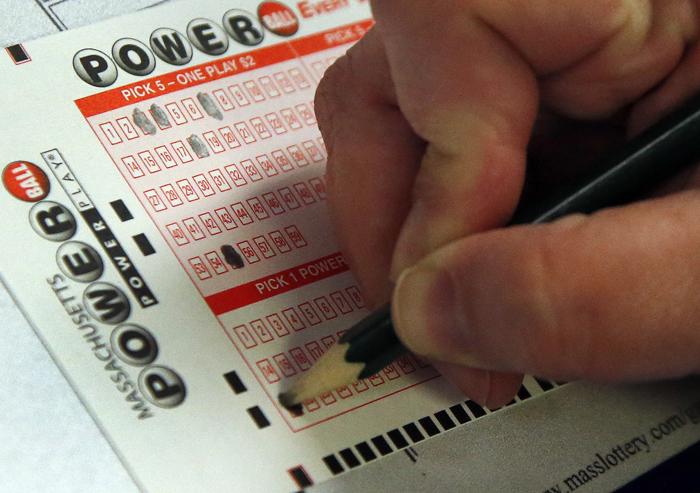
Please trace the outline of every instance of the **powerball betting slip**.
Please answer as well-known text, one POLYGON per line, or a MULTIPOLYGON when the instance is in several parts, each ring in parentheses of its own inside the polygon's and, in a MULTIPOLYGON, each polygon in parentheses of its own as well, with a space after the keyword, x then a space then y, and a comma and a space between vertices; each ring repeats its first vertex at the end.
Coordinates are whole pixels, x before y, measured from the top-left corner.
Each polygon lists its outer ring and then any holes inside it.
MULTIPOLYGON (((278 405, 275 397, 311 366, 347 328, 367 314, 361 294, 333 238, 326 212, 325 147, 314 116, 314 90, 326 68, 373 26, 366 0, 306 0, 288 4, 251 0, 182 1, 6 49, 0 55, 0 95, 3 129, 0 141, 1 270, 4 283, 141 489, 149 491, 296 491, 394 453, 411 451, 410 445, 468 423, 492 412, 466 400, 422 361, 406 355, 375 376, 305 402, 305 415, 296 417, 278 405)), ((553 383, 528 379, 514 403, 551 389, 553 383)))

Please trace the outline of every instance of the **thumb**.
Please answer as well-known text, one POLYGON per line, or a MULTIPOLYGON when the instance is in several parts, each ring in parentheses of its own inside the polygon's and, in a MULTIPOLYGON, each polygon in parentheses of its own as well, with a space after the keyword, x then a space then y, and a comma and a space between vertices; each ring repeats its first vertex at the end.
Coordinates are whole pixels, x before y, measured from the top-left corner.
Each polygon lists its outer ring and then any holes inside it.
POLYGON ((697 372, 700 365, 700 259, 700 196, 696 191, 606 211, 590 216, 573 216, 548 225, 510 228, 481 234, 454 242, 419 262, 400 277, 392 299, 393 315, 398 335, 411 350, 432 359, 488 370, 530 373, 557 379, 582 378, 603 381, 634 380, 675 377, 697 372))

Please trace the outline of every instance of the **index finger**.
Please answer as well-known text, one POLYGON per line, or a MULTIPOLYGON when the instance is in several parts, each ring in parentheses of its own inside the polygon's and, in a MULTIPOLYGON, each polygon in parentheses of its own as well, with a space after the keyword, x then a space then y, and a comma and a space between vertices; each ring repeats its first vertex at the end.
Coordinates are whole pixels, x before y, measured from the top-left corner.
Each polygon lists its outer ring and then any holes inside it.
POLYGON ((374 28, 327 71, 317 90, 315 105, 318 120, 329 154, 327 169, 328 199, 337 237, 341 247, 370 304, 379 304, 387 301, 391 291, 388 273, 394 247, 400 226, 410 206, 410 190, 424 147, 401 114, 398 108, 382 42, 374 28))
POLYGON ((458 238, 504 224, 517 203, 525 169, 526 150, 539 105, 540 94, 557 109, 575 117, 594 118, 606 116, 640 97, 669 74, 681 59, 686 42, 689 2, 601 0, 582 2, 575 0, 466 0, 446 2, 383 0, 373 2, 379 32, 384 40, 399 107, 416 133, 428 143, 413 189, 412 207, 402 228, 394 258, 394 276, 434 250, 458 238))

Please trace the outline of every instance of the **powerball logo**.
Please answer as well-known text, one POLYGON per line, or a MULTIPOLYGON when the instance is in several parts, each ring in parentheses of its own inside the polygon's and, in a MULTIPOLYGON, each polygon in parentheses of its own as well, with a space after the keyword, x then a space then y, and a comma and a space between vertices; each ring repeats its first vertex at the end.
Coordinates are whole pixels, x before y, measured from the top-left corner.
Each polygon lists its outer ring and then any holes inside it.
MULTIPOLYGON (((232 9, 224 12, 220 24, 205 18, 195 18, 188 23, 185 35, 172 28, 159 28, 152 32, 147 44, 134 38, 121 38, 113 44, 110 56, 96 49, 88 48, 80 50, 73 58, 73 66, 76 73, 84 82, 97 87, 108 87, 117 80, 119 69, 136 76, 146 76, 155 69, 157 58, 171 65, 180 66, 187 64, 192 58, 194 48, 208 55, 221 55, 227 51, 231 40, 241 45, 250 47, 258 45, 264 40, 266 31, 282 37, 294 36, 299 29, 299 19, 291 8, 277 1, 264 1, 258 7, 256 15, 241 9, 232 9)), ((348 5, 348 0, 331 0, 333 4, 348 5)), ((299 2, 307 9, 310 2, 299 2)), ((326 5, 330 0, 323 0, 320 4, 326 5)), ((307 16, 306 9, 303 16, 307 16)))

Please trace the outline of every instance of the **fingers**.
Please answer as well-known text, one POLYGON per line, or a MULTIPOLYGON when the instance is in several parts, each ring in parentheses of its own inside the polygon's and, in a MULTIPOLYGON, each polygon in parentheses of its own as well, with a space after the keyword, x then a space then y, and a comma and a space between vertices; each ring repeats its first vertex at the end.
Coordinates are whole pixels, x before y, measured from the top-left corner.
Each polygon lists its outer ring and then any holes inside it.
MULTIPOLYGON (((318 90, 315 105, 324 139, 329 150, 328 179, 330 204, 340 243, 370 303, 377 304, 387 300, 391 291, 388 281, 389 264, 399 227, 408 210, 411 184, 423 152, 423 143, 415 137, 398 110, 382 45, 375 33, 371 32, 328 72, 318 90)), ((444 363, 435 366, 470 399, 494 408, 508 403, 519 387, 521 380, 519 376, 464 368, 444 363)))
MULTIPOLYGON (((330 152, 329 171, 330 199, 339 239, 370 302, 382 302, 390 291, 385 267, 393 256, 394 276, 430 252, 457 239, 504 223, 517 202, 523 177, 525 153, 540 98, 567 115, 589 118, 606 115, 636 99, 664 79, 678 63, 686 44, 696 35, 697 16, 691 0, 540 0, 470 1, 440 2, 383 0, 373 2, 378 26, 330 71, 320 89, 317 104, 319 123, 330 152)), ((419 353, 434 352, 443 359, 504 370, 525 369, 564 378, 579 374, 604 379, 646 376, 656 371, 633 363, 617 365, 610 354, 599 356, 589 348, 602 346, 600 339, 609 336, 617 353, 651 354, 647 340, 658 340, 658 330, 649 329, 629 348, 616 327, 626 327, 621 315, 642 292, 609 299, 623 307, 614 309, 594 298, 596 293, 614 290, 615 282, 629 276, 639 290, 644 276, 630 268, 627 255, 616 252, 617 261, 607 267, 615 275, 606 280, 605 268, 571 277, 588 282, 583 302, 574 296, 578 286, 566 285, 569 272, 558 254, 550 255, 560 263, 538 262, 556 241, 541 238, 571 235, 572 252, 582 255, 575 247, 581 239, 606 255, 604 234, 608 212, 571 229, 582 234, 566 233, 566 222, 531 233, 529 228, 507 232, 513 239, 500 244, 497 232, 454 244, 429 259, 451 270, 445 289, 474 294, 467 301, 460 299, 464 319, 479 315, 465 337, 450 345, 444 326, 438 329, 438 318, 450 310, 429 311, 420 300, 396 306, 400 299, 407 300, 418 275, 404 275, 395 299, 397 317, 415 321, 415 332, 401 324, 405 339, 412 345, 411 333, 446 348, 415 345, 419 353), (521 289, 506 290, 508 311, 495 308, 496 291, 511 285, 521 289), (452 279, 459 273, 479 273, 490 288, 480 292, 478 275, 460 284, 452 279), (529 268, 517 270, 514 254, 523 250, 529 268), (525 312, 531 313, 532 331, 516 323, 525 312), (520 337, 521 354, 513 345, 498 346, 505 339, 520 337), (533 290, 527 284, 549 275, 555 278, 533 290), (541 361, 534 357, 541 342, 546 356, 541 361), (490 333, 490 317, 502 323, 490 333), (475 307, 476 300, 489 301, 491 305, 475 307), (542 305, 554 297, 550 311, 542 305), (583 339, 583 354, 574 354, 583 339), (534 253, 522 247, 532 241, 534 253), (582 321, 570 314, 582 310, 582 321), (625 264, 624 273, 613 269, 625 264)), ((689 370, 688 357, 665 368, 670 375, 689 370)), ((478 392, 477 383, 492 375, 472 373, 471 391, 478 392)), ((661 282, 658 296, 667 296, 673 287, 661 282)), ((663 269, 643 257, 659 277, 663 269)), ((644 241, 628 231, 638 248, 644 241)), ((608 242, 619 237, 607 231, 608 242)), ((644 321, 635 313, 637 327, 644 321)), ((574 258, 571 265, 582 265, 574 258)))
POLYGON ((522 384, 522 375, 509 373, 493 372, 469 368, 450 363, 436 362, 434 365, 439 372, 456 386, 470 399, 491 409, 496 409, 510 402, 522 384))
POLYGON ((629 118, 628 131, 630 135, 636 135, 659 119, 665 114, 677 107, 687 99, 696 94, 700 88, 700 44, 696 44, 686 55, 681 65, 663 85, 636 105, 629 118))
POLYGON ((392 0, 373 2, 378 31, 384 41, 400 108, 416 134, 429 143, 413 185, 411 209, 403 224, 393 260, 392 272, 395 277, 402 270, 445 242, 472 232, 496 226, 506 220, 517 201, 524 173, 524 152, 538 105, 536 81, 529 67, 508 43, 460 2, 402 2, 392 0))
POLYGON ((539 103, 540 90, 548 104, 572 116, 591 118, 607 115, 638 98, 666 77, 679 61, 698 21, 690 0, 599 0, 584 2, 576 0, 513 0, 503 1, 407 2, 384 0, 373 2, 378 30, 384 41, 399 106, 416 133, 429 144, 414 184, 412 208, 405 220, 393 260, 393 276, 431 251, 459 237, 503 224, 516 204, 522 183, 526 149, 539 103))
POLYGON ((317 91, 315 106, 321 131, 329 151, 327 172, 330 208, 340 245, 370 304, 377 304, 387 301, 390 291, 388 274, 391 256, 401 223, 409 207, 411 186, 423 149, 423 144, 413 133, 397 107, 383 46, 375 31, 371 31, 328 70, 317 91))
POLYGON ((694 191, 603 212, 590 217, 576 216, 545 226, 512 228, 481 234, 454 243, 436 252, 401 276, 393 298, 394 319, 398 334, 410 349, 432 359, 492 370, 526 372, 558 379, 583 378, 604 381, 675 377, 697 372, 700 367, 700 291, 696 290, 700 279, 700 192, 694 191))
POLYGON ((383 301, 391 290, 384 277, 398 233, 403 230, 393 256, 394 276, 434 249, 464 235, 498 226, 507 220, 518 199, 523 176, 526 148, 538 102, 535 75, 544 78, 545 96, 556 106, 557 98, 582 109, 619 107, 664 76, 683 50, 683 40, 692 37, 697 16, 685 0, 647 2, 616 0, 581 2, 574 0, 443 2, 401 2, 385 0, 374 5, 378 26, 329 72, 319 91, 318 109, 320 126, 330 150, 329 170, 331 208, 341 244, 370 301, 383 301), (423 140, 429 143, 422 163, 418 164, 425 149, 423 140))
POLYGON ((588 119, 608 117, 622 107, 635 101, 661 82, 674 71, 682 59, 687 45, 696 39, 699 22, 695 0, 663 0, 635 1, 611 1, 607 4, 617 4, 617 17, 619 25, 595 52, 566 69, 542 78, 542 97, 548 105, 568 116, 588 119))

